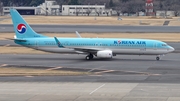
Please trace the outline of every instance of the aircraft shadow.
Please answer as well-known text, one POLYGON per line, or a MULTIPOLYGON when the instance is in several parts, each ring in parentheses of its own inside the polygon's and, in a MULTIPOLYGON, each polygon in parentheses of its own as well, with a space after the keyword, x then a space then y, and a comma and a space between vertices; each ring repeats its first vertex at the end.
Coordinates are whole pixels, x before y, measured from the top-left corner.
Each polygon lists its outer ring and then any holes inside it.
MULTIPOLYGON (((43 61, 78 61, 89 62, 94 61, 92 62, 101 61, 138 61, 136 62, 143 61, 158 61, 154 59, 155 60, 151 59, 146 59, 148 58, 142 59, 138 59, 140 58, 134 59, 135 58, 131 59, 129 59, 125 58, 127 59, 117 58, 107 59, 95 58, 91 60, 87 60, 84 58, 68 58, 54 57, 17 57, 13 59, 24 60, 28 60, 32 61, 30 60, 34 61, 38 60, 43 61)), ((161 61, 171 61, 169 60, 162 60, 164 59, 160 60, 161 61)))

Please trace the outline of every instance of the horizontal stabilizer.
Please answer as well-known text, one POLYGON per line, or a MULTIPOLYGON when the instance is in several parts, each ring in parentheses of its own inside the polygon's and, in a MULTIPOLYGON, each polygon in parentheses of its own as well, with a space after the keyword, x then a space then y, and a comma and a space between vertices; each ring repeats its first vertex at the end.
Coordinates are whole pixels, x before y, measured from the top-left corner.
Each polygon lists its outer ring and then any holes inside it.
POLYGON ((18 41, 22 41, 26 42, 26 40, 22 39, 14 39, 10 38, 6 38, 4 39, 11 40, 18 41))

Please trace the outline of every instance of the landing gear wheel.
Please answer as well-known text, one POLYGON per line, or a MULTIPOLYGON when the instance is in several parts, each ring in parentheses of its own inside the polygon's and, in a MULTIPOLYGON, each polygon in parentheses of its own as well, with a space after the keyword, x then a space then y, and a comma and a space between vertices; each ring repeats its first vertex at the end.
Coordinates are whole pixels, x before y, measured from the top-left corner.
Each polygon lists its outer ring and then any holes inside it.
POLYGON ((90 57, 88 56, 86 56, 86 60, 90 60, 90 57))
POLYGON ((156 57, 156 60, 159 61, 160 59, 160 57, 156 57))
POLYGON ((94 54, 88 54, 90 55, 86 56, 86 60, 92 60, 94 56, 92 55, 94 54))

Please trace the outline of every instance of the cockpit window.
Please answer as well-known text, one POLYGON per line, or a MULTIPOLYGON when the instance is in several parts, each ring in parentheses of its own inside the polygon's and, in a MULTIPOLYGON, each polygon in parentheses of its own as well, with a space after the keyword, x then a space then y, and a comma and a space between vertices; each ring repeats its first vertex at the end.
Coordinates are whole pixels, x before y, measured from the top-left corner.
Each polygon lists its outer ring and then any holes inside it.
POLYGON ((162 44, 162 46, 167 46, 167 44, 162 44))

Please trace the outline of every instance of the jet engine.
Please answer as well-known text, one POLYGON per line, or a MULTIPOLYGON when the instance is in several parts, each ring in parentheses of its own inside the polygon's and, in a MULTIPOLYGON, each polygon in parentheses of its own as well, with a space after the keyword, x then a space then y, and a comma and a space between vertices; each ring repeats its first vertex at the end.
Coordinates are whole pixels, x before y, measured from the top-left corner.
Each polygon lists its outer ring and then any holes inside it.
POLYGON ((102 58, 112 58, 113 54, 111 50, 105 50, 101 51, 98 51, 97 53, 97 57, 102 58))

